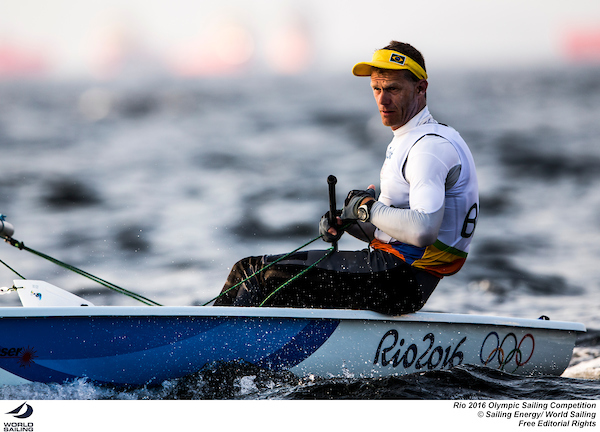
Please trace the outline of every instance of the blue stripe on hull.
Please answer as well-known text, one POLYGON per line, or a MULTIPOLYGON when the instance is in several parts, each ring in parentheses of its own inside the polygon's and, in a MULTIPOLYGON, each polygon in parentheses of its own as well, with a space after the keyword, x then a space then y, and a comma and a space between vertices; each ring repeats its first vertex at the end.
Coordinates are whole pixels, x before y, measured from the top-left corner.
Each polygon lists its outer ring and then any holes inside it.
POLYGON ((59 382, 80 377, 86 377, 96 382, 126 385, 153 384, 194 373, 208 363, 219 360, 228 361, 242 359, 266 368, 283 369, 292 367, 310 356, 328 339, 339 324, 339 320, 235 317, 55 317, 0 320, 0 367, 27 380, 41 382, 59 382), (17 357, 1 358, 2 348, 6 348, 5 352, 19 352, 17 357))
POLYGON ((259 361, 257 364, 262 367, 275 370, 288 369, 293 367, 300 363, 310 356, 328 340, 339 324, 339 321, 321 320, 312 320, 307 326, 280 349, 259 361))

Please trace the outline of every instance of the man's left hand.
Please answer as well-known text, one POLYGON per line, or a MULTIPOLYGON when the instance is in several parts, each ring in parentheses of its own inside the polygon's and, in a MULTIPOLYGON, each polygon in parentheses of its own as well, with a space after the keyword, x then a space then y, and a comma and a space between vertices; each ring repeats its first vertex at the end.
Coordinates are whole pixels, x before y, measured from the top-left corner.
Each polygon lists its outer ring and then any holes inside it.
POLYGON ((341 220, 358 220, 358 208, 363 204, 371 200, 375 200, 375 185, 371 185, 365 190, 354 190, 350 191, 345 201, 345 204, 341 216, 341 220))

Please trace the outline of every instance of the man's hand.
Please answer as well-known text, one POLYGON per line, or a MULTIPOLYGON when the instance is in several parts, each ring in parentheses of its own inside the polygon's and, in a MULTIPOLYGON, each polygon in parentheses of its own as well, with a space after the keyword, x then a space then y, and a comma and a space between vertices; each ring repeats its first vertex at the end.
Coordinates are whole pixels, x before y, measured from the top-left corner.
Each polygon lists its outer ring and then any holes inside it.
POLYGON ((333 243, 339 240, 343 234, 342 222, 339 216, 341 214, 341 210, 338 210, 336 216, 336 222, 334 226, 331 226, 330 222, 329 211, 323 215, 319 223, 319 234, 323 236, 323 240, 330 243, 333 243))
POLYGON ((371 185, 365 190, 354 190, 350 191, 345 201, 345 204, 341 216, 341 220, 358 220, 358 208, 362 205, 371 200, 375 200, 375 185, 371 185))

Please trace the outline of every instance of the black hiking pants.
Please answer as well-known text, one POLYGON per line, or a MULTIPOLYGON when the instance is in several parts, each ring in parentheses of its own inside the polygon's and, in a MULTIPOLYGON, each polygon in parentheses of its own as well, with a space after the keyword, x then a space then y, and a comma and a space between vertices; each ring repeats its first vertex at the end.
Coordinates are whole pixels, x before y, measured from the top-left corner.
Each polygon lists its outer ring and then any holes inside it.
POLYGON ((215 302, 214 306, 258 306, 270 295, 264 306, 281 307, 340 309, 362 309, 371 310, 391 315, 396 315, 414 312, 421 309, 437 285, 440 279, 426 272, 413 268, 396 256, 385 251, 364 249, 360 251, 336 251, 301 276, 279 290, 279 287, 324 256, 328 251, 318 250, 295 253, 253 276, 252 275, 283 255, 270 255, 244 258, 235 264, 230 273, 219 297, 215 302), (236 285, 251 275, 251 278, 232 289, 236 285))

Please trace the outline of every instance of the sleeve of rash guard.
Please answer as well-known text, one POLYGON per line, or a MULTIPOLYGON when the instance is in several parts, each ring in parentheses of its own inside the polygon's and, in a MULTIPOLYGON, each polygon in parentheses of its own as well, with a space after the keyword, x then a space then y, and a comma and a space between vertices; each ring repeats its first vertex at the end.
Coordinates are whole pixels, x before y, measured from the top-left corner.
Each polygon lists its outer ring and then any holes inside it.
POLYGON ((411 150, 407 160, 404 175, 410 185, 409 199, 410 203, 410 209, 402 209, 390 207, 378 202, 374 204, 371 210, 371 222, 384 233, 399 241, 420 247, 424 247, 434 243, 437 238, 444 214, 444 207, 446 184, 446 180, 451 169, 460 165, 460 160, 455 148, 446 140, 437 136, 432 136, 418 142, 411 150))

